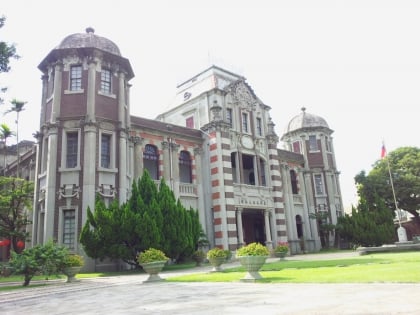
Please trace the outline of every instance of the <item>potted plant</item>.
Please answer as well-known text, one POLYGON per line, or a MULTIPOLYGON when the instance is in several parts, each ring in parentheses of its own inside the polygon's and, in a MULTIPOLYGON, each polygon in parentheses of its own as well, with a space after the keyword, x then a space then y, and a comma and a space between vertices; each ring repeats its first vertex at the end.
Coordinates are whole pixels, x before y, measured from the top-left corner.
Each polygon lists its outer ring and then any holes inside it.
POLYGON ((197 250, 193 253, 192 258, 196 263, 196 266, 201 266, 202 263, 206 257, 206 255, 204 251, 200 249, 198 250, 197 250))
POLYGON ((258 279, 260 279, 263 277, 258 272, 264 264, 270 253, 268 249, 263 245, 259 243, 254 242, 247 245, 237 250, 236 255, 242 266, 247 270, 247 275, 240 281, 251 281, 253 282, 258 279))
POLYGON ((221 266, 225 261, 226 263, 227 252, 224 250, 217 247, 210 249, 207 253, 207 258, 209 262, 213 267, 212 272, 222 271, 221 266))
POLYGON ((69 254, 65 257, 64 262, 63 272, 67 277, 67 282, 74 282, 76 281, 75 277, 80 271, 84 264, 84 260, 82 256, 81 255, 73 254, 69 254))
POLYGON ((281 258, 279 259, 284 259, 286 256, 289 250, 289 246, 287 242, 278 242, 277 246, 275 247, 273 251, 275 256, 281 258))
POLYGON ((165 254, 165 253, 158 249, 153 248, 149 248, 138 255, 137 260, 140 265, 149 275, 148 279, 144 282, 149 282, 160 281, 162 280, 158 274, 163 268, 165 264, 169 259, 165 254))

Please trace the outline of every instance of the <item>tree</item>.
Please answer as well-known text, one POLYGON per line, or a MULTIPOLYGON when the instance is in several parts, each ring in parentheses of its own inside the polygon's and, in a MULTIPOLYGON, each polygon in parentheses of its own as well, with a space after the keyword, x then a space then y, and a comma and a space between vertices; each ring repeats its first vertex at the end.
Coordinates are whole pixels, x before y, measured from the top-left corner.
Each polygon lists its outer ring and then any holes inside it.
POLYGON ((140 179, 132 184, 131 196, 127 202, 119 206, 116 200, 107 207, 101 199, 97 199, 94 212, 87 208, 88 217, 80 236, 80 241, 87 255, 93 258, 105 259, 103 258, 120 259, 129 264, 138 266, 137 255, 148 248, 155 248, 161 250, 174 260, 192 253, 198 240, 201 228, 196 211, 192 210, 187 211, 175 198, 172 192, 163 180, 161 180, 159 193, 155 183, 146 170, 140 179))
POLYGON ((24 277, 24 281, 23 286, 28 286, 34 275, 41 274, 48 276, 53 275, 57 275, 62 272, 70 255, 70 254, 67 248, 56 244, 50 241, 43 245, 39 244, 32 248, 26 249, 20 254, 12 252, 10 261, 9 263, 13 270, 13 273, 18 274, 22 274, 24 277))
POLYGON ((13 99, 11 102, 11 108, 4 113, 6 114, 12 112, 16 112, 16 123, 17 127, 16 131, 17 147, 17 168, 16 177, 20 177, 19 167, 20 163, 19 143, 19 116, 20 112, 24 110, 24 106, 26 102, 16 100, 18 99, 13 99))
MULTIPOLYGON (((12 58, 17 59, 21 58, 17 55, 15 46, 13 44, 9 44, 3 41, 0 41, 0 73, 9 72, 11 68, 10 65, 10 59, 12 58)), ((3 16, 1 17, 0 18, 0 29, 4 26, 6 18, 3 16)), ((4 93, 7 89, 6 87, 0 87, 1 92, 4 93)), ((0 97, 0 104, 2 104, 4 100, 0 97)))
MULTIPOLYGON (((1 124, 0 127, 0 137, 1 139, 4 143, 4 164, 3 162, 4 169, 5 171, 7 160, 7 139, 13 135, 13 133, 10 128, 7 124, 1 124)), ((5 175, 4 173, 3 171, 3 175, 5 175)))
POLYGON ((0 237, 10 240, 12 250, 18 252, 18 253, 22 251, 22 242, 25 242, 29 234, 26 230, 26 226, 32 222, 28 218, 28 210, 31 210, 32 205, 34 186, 32 182, 17 178, 0 177, 0 237))
POLYGON ((323 248, 327 248, 328 250, 330 243, 329 239, 330 237, 330 233, 334 232, 335 228, 334 224, 330 223, 330 217, 328 212, 326 211, 319 211, 315 213, 310 213, 309 216, 312 219, 316 220, 318 227, 321 240, 321 244, 323 248))
POLYGON ((355 178, 356 183, 359 196, 365 200, 371 206, 375 203, 375 199, 379 196, 384 200, 386 207, 392 211, 396 210, 390 179, 389 171, 390 169, 395 190, 395 195, 398 209, 405 210, 412 214, 418 223, 419 220, 420 198, 420 149, 415 147, 401 147, 389 153, 385 158, 378 161, 373 165, 373 169, 366 175, 365 171, 360 172, 355 178))
POLYGON ((337 230, 341 237, 353 244, 357 246, 380 246, 384 244, 390 243, 394 240, 395 230, 393 220, 393 214, 386 206, 383 200, 378 196, 376 196, 373 205, 368 204, 362 197, 356 209, 353 206, 351 215, 346 214, 345 216, 338 218, 337 230))

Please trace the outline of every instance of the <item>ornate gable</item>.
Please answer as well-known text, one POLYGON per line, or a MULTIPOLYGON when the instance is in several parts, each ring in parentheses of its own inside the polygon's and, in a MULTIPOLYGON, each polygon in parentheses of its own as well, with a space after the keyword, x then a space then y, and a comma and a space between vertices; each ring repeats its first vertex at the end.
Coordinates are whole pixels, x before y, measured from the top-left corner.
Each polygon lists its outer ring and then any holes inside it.
POLYGON ((255 108, 258 102, 258 100, 255 95, 251 88, 242 80, 239 80, 230 85, 228 89, 232 96, 234 103, 238 104, 241 108, 246 109, 250 111, 255 110, 255 108))

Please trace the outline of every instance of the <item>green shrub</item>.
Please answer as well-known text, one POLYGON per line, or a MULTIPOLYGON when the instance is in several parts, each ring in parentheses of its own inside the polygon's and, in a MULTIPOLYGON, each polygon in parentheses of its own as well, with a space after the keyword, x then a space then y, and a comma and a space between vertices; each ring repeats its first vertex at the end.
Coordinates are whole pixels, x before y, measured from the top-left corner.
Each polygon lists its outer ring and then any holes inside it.
POLYGON ((24 281, 23 286, 28 286, 34 275, 41 274, 48 276, 54 274, 59 274, 65 265, 69 253, 67 248, 56 244, 51 241, 43 245, 40 244, 24 250, 19 255, 15 252, 11 251, 11 257, 9 264, 12 269, 14 274, 20 274, 24 276, 24 281))
POLYGON ((75 254, 69 254, 66 258, 65 262, 65 266, 68 267, 80 267, 84 265, 84 260, 82 256, 75 254))
POLYGON ((225 252, 226 251, 217 247, 216 247, 212 249, 210 249, 207 253, 207 257, 208 259, 215 258, 225 258, 227 257, 227 253, 225 252))
POLYGON ((166 261, 169 259, 165 254, 165 253, 160 250, 154 248, 150 248, 140 253, 137 258, 139 264, 154 262, 159 261, 166 261))
POLYGON ((268 249, 263 245, 259 243, 254 242, 247 245, 238 249, 236 253, 236 256, 269 256, 270 253, 268 249))
POLYGON ((287 242, 279 242, 277 246, 274 248, 274 252, 277 253, 287 253, 289 250, 289 246, 287 242))

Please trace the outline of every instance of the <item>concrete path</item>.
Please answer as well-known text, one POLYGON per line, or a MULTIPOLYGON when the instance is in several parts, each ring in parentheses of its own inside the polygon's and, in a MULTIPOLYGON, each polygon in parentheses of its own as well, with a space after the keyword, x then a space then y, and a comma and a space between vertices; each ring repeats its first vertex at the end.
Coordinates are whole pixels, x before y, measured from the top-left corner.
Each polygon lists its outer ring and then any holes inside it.
MULTIPOLYGON (((169 282, 143 283, 147 276, 143 274, 117 277, 87 279, 71 284, 57 283, 41 287, 34 287, 23 290, 4 292, 0 293, 0 315, 15 314, 27 315, 50 314, 159 314, 306 314, 420 314, 420 284, 391 284, 387 283, 363 284, 272 284, 250 283, 173 283, 169 282)), ((327 259, 342 258, 343 254, 324 254, 295 256, 289 259, 327 259)), ((167 278, 181 273, 200 272, 209 272, 212 267, 201 267, 193 270, 161 273, 161 278, 167 278)), ((232 263, 227 266, 234 266, 238 263, 232 263)), ((356 255, 347 252, 347 256, 356 255)))

